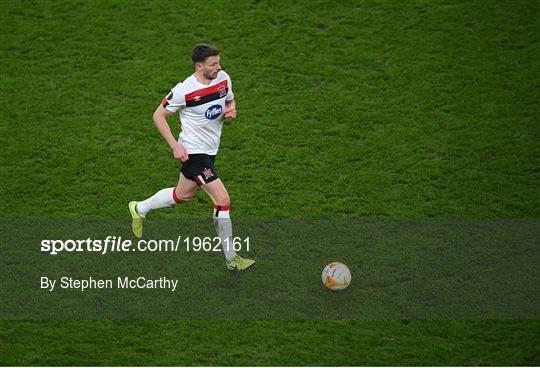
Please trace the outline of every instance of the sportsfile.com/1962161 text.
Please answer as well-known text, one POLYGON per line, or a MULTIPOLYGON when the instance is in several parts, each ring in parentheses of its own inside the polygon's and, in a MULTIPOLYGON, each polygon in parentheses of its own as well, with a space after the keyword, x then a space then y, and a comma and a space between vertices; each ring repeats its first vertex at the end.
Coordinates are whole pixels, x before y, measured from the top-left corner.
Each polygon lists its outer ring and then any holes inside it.
POLYGON ((103 239, 45 239, 40 242, 40 251, 52 255, 56 255, 62 252, 85 252, 102 254, 103 255, 110 252, 165 252, 192 251, 196 252, 203 251, 208 252, 212 251, 221 252, 223 246, 231 247, 236 251, 250 251, 250 237, 236 237, 222 241, 219 237, 184 237, 180 235, 175 239, 140 239, 134 242, 130 239, 126 239, 120 236, 108 236, 103 239))

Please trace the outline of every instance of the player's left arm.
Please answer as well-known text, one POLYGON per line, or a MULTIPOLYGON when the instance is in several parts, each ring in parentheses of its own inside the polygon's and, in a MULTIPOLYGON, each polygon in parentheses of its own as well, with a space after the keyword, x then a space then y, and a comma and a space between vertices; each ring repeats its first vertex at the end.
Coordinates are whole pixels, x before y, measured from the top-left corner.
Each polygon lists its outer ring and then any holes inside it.
POLYGON ((225 102, 225 113, 224 117, 228 120, 232 120, 236 118, 236 104, 234 99, 225 102))
POLYGON ((235 97, 233 92, 232 83, 231 79, 227 73, 223 72, 226 76, 228 89, 227 94, 225 100, 225 113, 224 115, 225 119, 226 119, 230 121, 236 118, 236 108, 235 97))

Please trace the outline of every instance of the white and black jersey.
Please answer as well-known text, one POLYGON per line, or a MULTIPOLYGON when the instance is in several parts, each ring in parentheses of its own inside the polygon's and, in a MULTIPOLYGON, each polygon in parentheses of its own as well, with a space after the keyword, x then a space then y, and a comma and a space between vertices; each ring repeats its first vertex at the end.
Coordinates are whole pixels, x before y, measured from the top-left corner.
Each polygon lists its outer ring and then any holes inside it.
POLYGON ((220 71, 215 79, 214 78, 208 86, 197 81, 194 74, 189 77, 183 82, 176 85, 162 101, 163 107, 172 112, 179 111, 181 126, 179 141, 186 149, 189 154, 199 154, 216 155, 219 147, 225 109, 225 102, 234 99, 231 79, 226 72, 220 71))

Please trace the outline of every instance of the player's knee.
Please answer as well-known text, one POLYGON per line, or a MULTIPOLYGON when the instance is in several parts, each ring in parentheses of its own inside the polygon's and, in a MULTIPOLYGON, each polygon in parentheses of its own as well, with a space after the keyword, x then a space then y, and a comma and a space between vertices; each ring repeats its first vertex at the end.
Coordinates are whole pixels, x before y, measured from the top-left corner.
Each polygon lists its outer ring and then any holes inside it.
POLYGON ((218 202, 214 204, 218 205, 222 205, 220 206, 226 205, 230 205, 230 198, 227 192, 216 197, 216 202, 218 202))

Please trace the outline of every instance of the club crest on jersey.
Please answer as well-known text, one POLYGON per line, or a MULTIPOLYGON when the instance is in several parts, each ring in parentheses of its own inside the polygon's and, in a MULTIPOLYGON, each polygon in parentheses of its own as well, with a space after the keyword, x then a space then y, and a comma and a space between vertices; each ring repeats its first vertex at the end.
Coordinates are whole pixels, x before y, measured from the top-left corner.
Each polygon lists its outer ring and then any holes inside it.
POLYGON ((213 120, 219 117, 222 113, 223 108, 222 107, 221 105, 212 105, 206 110, 205 115, 207 119, 212 120, 213 120))
POLYGON ((210 168, 208 168, 203 171, 203 175, 205 176, 205 179, 207 179, 213 176, 213 174, 210 168))
POLYGON ((227 91, 225 86, 219 86, 218 89, 219 95, 221 99, 222 97, 226 96, 227 91))

